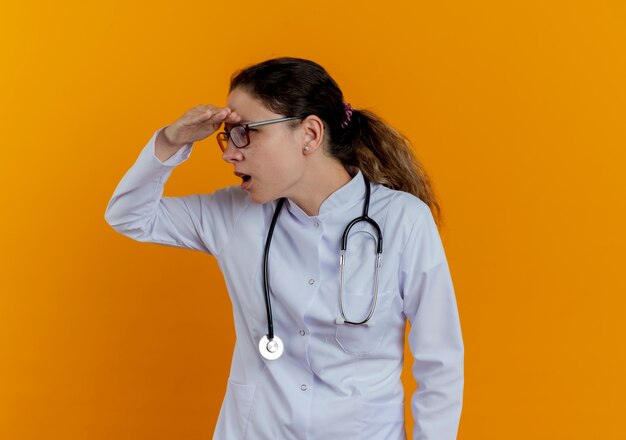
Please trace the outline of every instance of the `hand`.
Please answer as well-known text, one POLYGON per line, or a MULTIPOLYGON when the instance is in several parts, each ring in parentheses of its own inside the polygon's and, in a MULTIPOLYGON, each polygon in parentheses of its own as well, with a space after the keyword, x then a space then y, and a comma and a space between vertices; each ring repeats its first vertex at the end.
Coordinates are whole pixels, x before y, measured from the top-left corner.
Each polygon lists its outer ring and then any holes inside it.
POLYGON ((199 105, 192 109, 188 110, 185 114, 172 124, 166 127, 164 131, 165 138, 171 146, 178 147, 204 139, 218 130, 222 123, 227 123, 231 124, 239 122, 242 118, 238 114, 227 107, 218 107, 211 105, 199 105))

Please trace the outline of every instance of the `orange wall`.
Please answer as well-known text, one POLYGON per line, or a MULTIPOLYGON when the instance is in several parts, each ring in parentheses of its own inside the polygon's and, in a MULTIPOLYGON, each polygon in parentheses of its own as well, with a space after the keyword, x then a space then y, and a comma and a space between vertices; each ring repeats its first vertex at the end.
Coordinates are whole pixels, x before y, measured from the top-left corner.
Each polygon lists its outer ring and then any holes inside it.
MULTIPOLYGON (((624 1, 529 1, 372 2, 348 4, 337 1, 211 2, 47 2, 25 1, 4 5, 0 20, 0 110, 2 150, 0 169, 2 247, 0 309, 0 439, 209 439, 225 388, 233 341, 230 304, 214 259, 201 253, 135 242, 114 232, 104 221, 104 210, 114 188, 154 131, 197 104, 225 104, 228 77, 236 68, 274 56, 288 55, 312 58, 328 68, 353 106, 371 108, 410 137, 434 181, 448 225, 441 231, 455 285, 466 349, 466 385, 459 439, 622 439, 626 392, 624 330, 626 284, 624 276, 625 220, 626 7, 624 1)), ((236 182, 212 137, 199 143, 190 160, 175 170, 166 188, 166 196, 210 191, 236 182)), ((406 374, 407 398, 415 386, 406 374)))

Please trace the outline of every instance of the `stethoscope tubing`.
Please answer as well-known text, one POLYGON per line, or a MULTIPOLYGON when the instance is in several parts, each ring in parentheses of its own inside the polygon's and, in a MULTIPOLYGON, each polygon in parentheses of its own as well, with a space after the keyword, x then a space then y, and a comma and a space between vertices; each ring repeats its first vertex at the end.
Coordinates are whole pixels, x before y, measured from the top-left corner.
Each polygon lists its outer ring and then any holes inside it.
POLYGON ((370 185, 368 180, 363 175, 366 189, 366 193, 362 216, 354 219, 350 222, 344 231, 342 239, 340 262, 340 290, 339 294, 340 300, 340 312, 343 319, 341 324, 345 324, 357 326, 366 324, 372 316, 376 306, 379 283, 379 276, 383 246, 383 239, 381 230, 378 224, 368 216, 370 197, 370 185), (344 311, 343 298, 345 256, 347 249, 347 243, 350 230, 356 224, 363 221, 373 226, 376 231, 378 236, 377 245, 377 254, 375 272, 374 293, 372 303, 370 307, 369 312, 365 319, 361 321, 352 321, 348 319, 344 311))
MULTIPOLYGON (((377 300, 379 283, 379 275, 383 245, 383 239, 381 230, 378 224, 368 216, 368 212, 370 199, 370 184, 363 174, 366 191, 363 212, 363 216, 353 219, 347 226, 342 237, 340 264, 340 311, 343 319, 338 319, 337 324, 362 325, 366 325, 372 316, 375 309, 377 300), (378 235, 375 277, 373 298, 368 315, 363 321, 357 322, 348 320, 344 312, 343 301, 344 269, 348 236, 351 229, 355 224, 362 221, 368 222, 374 227, 378 235)), ((259 343, 259 348, 263 356, 267 359, 277 359, 283 352, 282 340, 274 335, 273 320, 271 305, 268 269, 269 252, 272 238, 279 214, 286 199, 281 197, 278 202, 268 232, 265 244, 263 264, 263 280, 268 328, 268 334, 262 337, 259 343)))
POLYGON ((263 275, 265 298, 267 316, 268 326, 268 332, 267 336, 270 341, 274 339, 273 319, 269 289, 268 272, 268 259, 272 236, 277 220, 279 211, 280 212, 285 201, 285 198, 281 198, 278 203, 275 214, 273 216, 266 241, 264 253, 264 262, 263 264, 264 268, 263 275))

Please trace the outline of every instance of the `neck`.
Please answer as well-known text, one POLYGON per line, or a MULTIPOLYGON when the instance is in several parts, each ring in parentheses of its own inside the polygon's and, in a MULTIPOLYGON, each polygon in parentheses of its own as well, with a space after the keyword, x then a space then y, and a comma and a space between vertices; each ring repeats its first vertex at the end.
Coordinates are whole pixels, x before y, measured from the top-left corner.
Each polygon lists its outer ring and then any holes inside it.
POLYGON ((290 197, 308 216, 317 216, 322 203, 333 193, 351 181, 352 177, 341 163, 337 163, 336 165, 324 168, 325 172, 315 172, 303 177, 305 190, 300 191, 297 195, 290 197))

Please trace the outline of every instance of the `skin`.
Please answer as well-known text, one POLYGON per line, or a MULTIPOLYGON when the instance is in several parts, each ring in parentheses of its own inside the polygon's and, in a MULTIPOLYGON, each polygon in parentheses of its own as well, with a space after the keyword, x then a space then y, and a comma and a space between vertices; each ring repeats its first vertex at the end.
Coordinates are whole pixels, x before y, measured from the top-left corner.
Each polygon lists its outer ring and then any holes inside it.
MULTIPOLYGON (((256 127, 250 133, 250 145, 241 149, 235 147, 231 141, 222 156, 223 160, 234 166, 234 171, 252 176, 251 184, 247 191, 251 200, 256 203, 264 203, 282 197, 288 197, 310 216, 318 215, 321 204, 334 192, 349 182, 352 178, 340 161, 329 156, 325 151, 324 130, 323 123, 319 117, 311 115, 293 129, 288 121, 256 127), (308 150, 304 151, 304 146, 308 146, 308 150)), ((287 116, 271 112, 258 100, 242 89, 234 89, 229 96, 226 108, 218 110, 223 121, 230 123, 242 121, 253 122, 279 118, 287 116)))
POLYGON ((222 108, 211 105, 199 105, 187 111, 184 115, 161 131, 157 137, 155 143, 155 153, 158 159, 164 162, 186 144, 196 142, 204 139, 217 131, 222 124, 236 123, 242 118, 228 108, 222 108))

